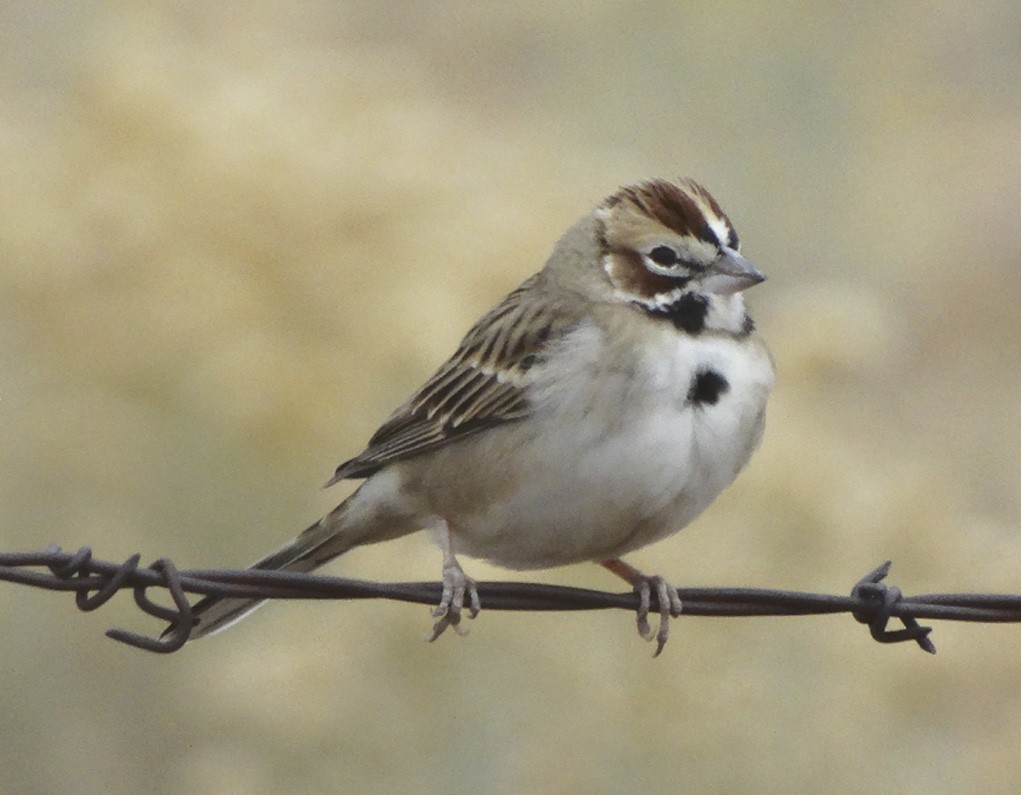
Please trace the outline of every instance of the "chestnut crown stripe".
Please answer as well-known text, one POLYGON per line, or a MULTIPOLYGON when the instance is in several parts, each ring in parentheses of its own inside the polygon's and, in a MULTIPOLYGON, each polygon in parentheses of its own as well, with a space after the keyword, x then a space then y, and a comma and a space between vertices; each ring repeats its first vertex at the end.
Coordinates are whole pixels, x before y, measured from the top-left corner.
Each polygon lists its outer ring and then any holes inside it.
POLYGON ((717 246, 724 245, 736 250, 739 246, 739 240, 728 217, 712 195, 704 188, 692 180, 681 180, 681 186, 662 180, 651 180, 623 189, 605 200, 604 207, 609 208, 627 200, 644 213, 680 235, 688 235, 717 246), (707 220, 707 210, 722 222, 728 231, 727 239, 721 241, 707 220))

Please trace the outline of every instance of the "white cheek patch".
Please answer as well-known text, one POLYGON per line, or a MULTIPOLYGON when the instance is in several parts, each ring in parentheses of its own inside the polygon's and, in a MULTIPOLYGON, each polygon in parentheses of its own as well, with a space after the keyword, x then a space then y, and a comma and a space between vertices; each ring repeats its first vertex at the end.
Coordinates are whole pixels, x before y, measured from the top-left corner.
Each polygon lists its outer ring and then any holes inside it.
POLYGON ((648 307, 654 309, 662 309, 674 305, 683 295, 686 289, 682 288, 676 288, 668 292, 658 294, 648 299, 638 301, 648 307))

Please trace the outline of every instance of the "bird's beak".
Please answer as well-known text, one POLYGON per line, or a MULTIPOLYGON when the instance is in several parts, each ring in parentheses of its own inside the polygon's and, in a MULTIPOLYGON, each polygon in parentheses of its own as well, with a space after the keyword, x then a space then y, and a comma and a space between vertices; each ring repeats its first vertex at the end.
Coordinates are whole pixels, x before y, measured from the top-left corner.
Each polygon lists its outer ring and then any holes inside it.
POLYGON ((739 292, 765 280, 766 276, 757 269, 752 263, 730 248, 724 247, 720 256, 710 265, 702 279, 702 287, 709 292, 727 295, 739 292))

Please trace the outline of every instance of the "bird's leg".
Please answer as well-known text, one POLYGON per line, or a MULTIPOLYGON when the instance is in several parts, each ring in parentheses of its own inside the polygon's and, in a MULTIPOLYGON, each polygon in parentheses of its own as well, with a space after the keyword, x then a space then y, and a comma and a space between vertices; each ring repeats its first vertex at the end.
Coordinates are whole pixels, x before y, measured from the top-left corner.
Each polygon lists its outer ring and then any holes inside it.
POLYGON ((453 552, 449 527, 444 520, 437 528, 437 534, 443 553, 442 584, 443 588, 440 602, 432 612, 432 616, 440 619, 433 626, 432 636, 427 639, 431 642, 440 636, 449 626, 460 636, 467 635, 468 631, 460 626, 461 612, 465 605, 465 597, 468 596, 468 608, 470 617, 475 618, 480 611, 481 605, 476 586, 475 581, 466 575, 453 552))
POLYGON ((640 597, 640 603, 637 615, 637 625, 640 636, 646 640, 656 639, 657 645, 654 657, 659 655, 666 643, 668 636, 670 618, 680 616, 682 611, 682 603, 675 589, 665 579, 658 575, 647 575, 620 559, 614 559, 601 562, 603 567, 630 583, 640 597), (656 591, 660 618, 658 631, 654 637, 648 618, 652 589, 656 591))

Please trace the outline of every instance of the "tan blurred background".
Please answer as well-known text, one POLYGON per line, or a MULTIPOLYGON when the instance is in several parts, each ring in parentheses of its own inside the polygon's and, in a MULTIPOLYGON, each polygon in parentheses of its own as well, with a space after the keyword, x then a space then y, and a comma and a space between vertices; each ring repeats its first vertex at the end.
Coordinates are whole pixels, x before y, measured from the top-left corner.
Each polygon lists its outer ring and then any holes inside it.
MULTIPOLYGON (((92 546, 102 559, 169 556, 182 566, 242 565, 270 550, 340 500, 317 486, 441 360, 484 309, 540 266, 558 233, 620 184, 652 176, 692 175, 708 185, 738 225, 747 255, 771 277, 749 297, 779 366, 765 444, 740 481, 685 533, 631 557, 683 585, 771 586, 844 592, 875 563, 894 558, 893 580, 907 591, 1021 590, 1021 231, 1021 6, 1016 1, 859 4, 794 2, 484 3, 3 3, 0 23, 0 549, 92 546)), ((126 792, 858 792, 885 785, 893 792, 1009 792, 1021 790, 1021 627, 936 624, 934 659, 909 646, 879 647, 850 618, 680 620, 657 661, 626 614, 482 614, 469 637, 426 644, 427 608, 388 603, 274 604, 237 629, 163 659, 103 639, 109 625, 156 632, 123 595, 97 614, 78 614, 70 598, 1 584, 3 665, 0 669, 0 785, 15 793, 126 792)), ((437 578, 439 555, 423 536, 353 553, 330 571, 383 580, 437 578)), ((582 566, 534 575, 536 580, 617 589, 605 571, 582 566)), ((475 577, 516 577, 471 561, 475 577)))

